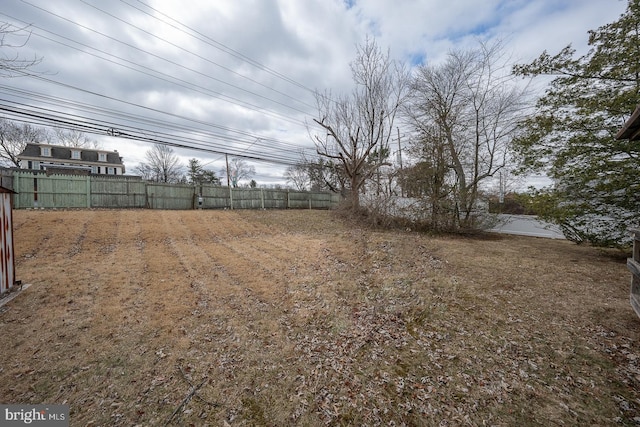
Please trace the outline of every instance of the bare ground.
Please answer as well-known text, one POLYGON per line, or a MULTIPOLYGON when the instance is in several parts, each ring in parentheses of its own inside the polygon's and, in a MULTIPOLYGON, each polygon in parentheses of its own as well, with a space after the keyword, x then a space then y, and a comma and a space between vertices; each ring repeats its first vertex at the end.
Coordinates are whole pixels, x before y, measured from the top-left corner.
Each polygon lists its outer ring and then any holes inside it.
POLYGON ((640 321, 630 307, 628 297, 630 277, 622 256, 567 242, 521 237, 447 238, 408 232, 372 232, 345 224, 329 212, 313 211, 14 211, 17 278, 33 286, 0 309, 0 401, 7 403, 69 403, 72 426, 200 425, 631 425, 640 421, 640 321))

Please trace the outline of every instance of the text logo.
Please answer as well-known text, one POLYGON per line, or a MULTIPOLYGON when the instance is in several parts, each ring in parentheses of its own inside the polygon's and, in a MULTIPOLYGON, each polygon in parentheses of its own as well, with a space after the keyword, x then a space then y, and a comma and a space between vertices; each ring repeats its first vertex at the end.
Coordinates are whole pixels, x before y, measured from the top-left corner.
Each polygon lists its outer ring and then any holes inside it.
POLYGON ((0 404, 0 425, 5 426, 27 426, 50 427, 69 427, 69 405, 37 405, 15 404, 6 405, 0 404))

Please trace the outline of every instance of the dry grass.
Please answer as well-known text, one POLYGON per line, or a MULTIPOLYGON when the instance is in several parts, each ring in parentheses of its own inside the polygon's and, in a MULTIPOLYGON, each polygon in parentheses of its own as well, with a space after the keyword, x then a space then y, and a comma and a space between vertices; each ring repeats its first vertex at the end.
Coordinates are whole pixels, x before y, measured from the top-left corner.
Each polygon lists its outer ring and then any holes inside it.
POLYGON ((328 212, 300 211, 136 211, 18 211, 14 213, 18 279, 34 285, 0 310, 0 400, 6 402, 71 404, 71 425, 301 425, 591 425, 632 424, 640 420, 639 321, 628 304, 629 275, 622 257, 562 241, 496 236, 489 238, 437 238, 415 233, 366 231, 345 225, 328 212))

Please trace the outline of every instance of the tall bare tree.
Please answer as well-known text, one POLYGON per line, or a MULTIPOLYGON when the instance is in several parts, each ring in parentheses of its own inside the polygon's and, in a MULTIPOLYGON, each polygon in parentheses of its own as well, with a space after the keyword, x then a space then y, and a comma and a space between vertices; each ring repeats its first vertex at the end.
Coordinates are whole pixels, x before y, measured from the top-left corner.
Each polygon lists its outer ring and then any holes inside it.
POLYGON ((324 130, 322 134, 312 134, 319 155, 340 164, 349 184, 349 192, 352 210, 360 209, 359 194, 365 183, 381 164, 369 161, 372 153, 388 147, 397 114, 408 93, 408 72, 402 64, 390 59, 389 52, 383 53, 373 39, 367 39, 363 45, 357 47, 357 56, 351 64, 352 76, 355 86, 350 94, 339 96, 334 101, 330 93, 316 94, 318 109, 318 117, 313 120, 324 130))
POLYGON ((85 133, 75 129, 68 129, 56 128, 54 132, 55 134, 56 144, 68 147, 77 148, 89 148, 96 149, 101 148, 100 143, 96 140, 91 138, 85 133))
POLYGON ((345 196, 347 184, 342 164, 334 160, 319 155, 315 158, 310 158, 303 153, 299 162, 295 165, 296 173, 301 175, 299 180, 304 181, 305 187, 312 191, 331 191, 345 196))
POLYGON ((231 185, 234 187, 238 187, 240 180, 248 180, 253 177, 256 173, 254 166, 248 164, 245 160, 238 158, 232 158, 228 163, 228 170, 222 171, 229 177, 231 185))
MULTIPOLYGON (((5 78, 22 76, 26 75, 26 71, 40 63, 42 58, 25 59, 21 57, 19 53, 15 53, 29 41, 31 33, 27 31, 27 27, 18 27, 6 22, 0 22, 0 76, 5 78)), ((28 142, 39 142, 48 137, 47 132, 41 128, 26 124, 20 125, 4 119, 0 119, 0 163, 10 166, 18 166, 17 156, 21 153, 28 142)))
POLYGON ((453 217, 455 202, 454 192, 455 188, 455 175, 449 167, 452 163, 444 140, 436 127, 423 129, 411 144, 411 157, 417 159, 417 163, 404 169, 401 181, 404 189, 409 196, 421 200, 424 211, 424 217, 434 231, 446 231, 451 229, 456 222, 453 217))
POLYGON ((304 163, 300 162, 295 165, 288 166, 285 171, 284 178, 286 178, 287 183, 291 184, 296 190, 304 191, 308 189, 310 182, 308 171, 308 166, 304 163))
POLYGON ((13 77, 24 76, 27 70, 35 66, 40 63, 42 59, 37 57, 30 59, 23 58, 17 53, 11 53, 26 45, 29 40, 31 33, 26 29, 29 27, 18 27, 6 22, 0 22, 0 77, 13 77))
POLYGON ((49 136, 46 129, 38 127, 25 123, 22 124, 4 119, 0 119, 0 163, 12 167, 19 167, 17 156, 24 150, 27 143, 40 143, 49 141, 49 136))
POLYGON ((439 164, 434 165, 441 175, 441 165, 446 163, 448 171, 442 184, 453 186, 453 212, 458 227, 473 227, 473 215, 478 199, 480 184, 506 167, 512 141, 525 112, 525 107, 528 101, 527 88, 511 74, 507 58, 500 43, 488 45, 481 43, 479 48, 474 50, 458 50, 450 52, 445 62, 438 65, 427 65, 419 67, 412 85, 412 100, 407 112, 415 129, 422 135, 418 142, 423 145, 422 150, 430 156, 429 162, 434 159, 433 153, 438 153, 439 164))
POLYGON ((136 173, 140 174, 145 179, 158 182, 169 183, 174 183, 179 182, 182 177, 182 167, 179 159, 172 148, 166 145, 156 144, 144 154, 147 161, 139 164, 135 169, 136 173))

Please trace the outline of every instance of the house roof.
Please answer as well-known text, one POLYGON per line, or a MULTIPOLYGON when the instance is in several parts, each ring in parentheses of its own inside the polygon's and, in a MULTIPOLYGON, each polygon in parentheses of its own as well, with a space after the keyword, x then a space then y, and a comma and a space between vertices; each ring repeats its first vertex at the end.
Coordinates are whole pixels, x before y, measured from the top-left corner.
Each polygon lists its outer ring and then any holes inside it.
POLYGON ((640 104, 635 110, 631 116, 625 123, 616 136, 616 139, 628 139, 633 141, 640 140, 640 104))
POLYGON ((104 153, 107 155, 107 159, 106 163, 122 165, 123 164, 122 159, 117 151, 110 151, 82 148, 76 148, 53 145, 43 144, 27 143, 26 147, 18 156, 18 158, 23 158, 27 157, 32 158, 43 158, 61 160, 71 160, 71 150, 80 150, 82 158, 74 160, 80 160, 88 162, 98 162, 98 153, 104 153), (46 146, 51 148, 51 157, 45 157, 41 156, 40 146, 46 146))

